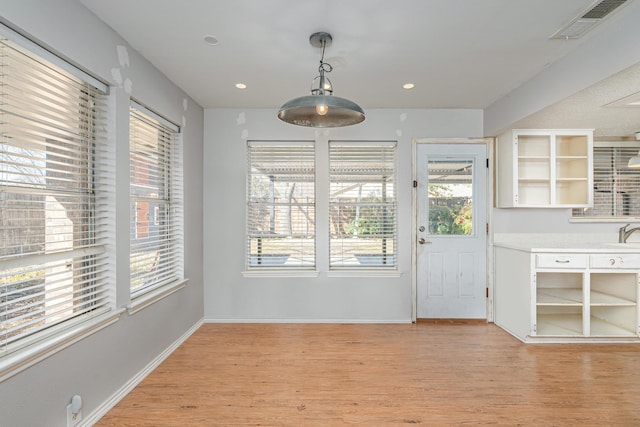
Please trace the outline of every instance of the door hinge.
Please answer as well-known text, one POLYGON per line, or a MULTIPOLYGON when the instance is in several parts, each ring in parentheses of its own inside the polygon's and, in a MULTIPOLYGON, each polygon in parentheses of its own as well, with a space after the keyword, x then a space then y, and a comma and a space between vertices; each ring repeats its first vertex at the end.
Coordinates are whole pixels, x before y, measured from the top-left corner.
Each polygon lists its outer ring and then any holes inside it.
POLYGON ((487 158, 486 161, 486 167, 489 168, 489 158, 487 158))
POLYGON ((486 298, 489 298, 489 288, 486 288, 486 298))
POLYGON ((486 223, 486 234, 489 234, 489 225, 490 224, 486 223))
POLYGON ((418 182, 419 181, 415 180, 413 182, 413 188, 417 188, 418 186, 418 182))

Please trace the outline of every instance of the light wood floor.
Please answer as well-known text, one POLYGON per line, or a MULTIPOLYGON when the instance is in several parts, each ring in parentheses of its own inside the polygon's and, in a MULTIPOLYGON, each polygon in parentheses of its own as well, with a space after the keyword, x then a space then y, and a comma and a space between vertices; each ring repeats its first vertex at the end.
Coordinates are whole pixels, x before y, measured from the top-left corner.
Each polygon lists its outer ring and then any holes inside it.
POLYGON ((524 345, 491 323, 438 321, 399 325, 341 324, 205 324, 123 400, 105 416, 97 426, 362 426, 415 425, 435 426, 458 425, 561 426, 640 426, 640 346, 633 344, 617 345, 583 344, 571 345, 524 345))

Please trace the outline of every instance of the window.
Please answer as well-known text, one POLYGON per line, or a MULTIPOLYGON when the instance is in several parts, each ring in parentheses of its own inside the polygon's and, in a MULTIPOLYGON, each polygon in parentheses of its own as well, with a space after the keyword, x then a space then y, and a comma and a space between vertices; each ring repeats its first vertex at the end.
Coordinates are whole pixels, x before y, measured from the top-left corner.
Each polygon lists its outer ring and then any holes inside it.
POLYGON ((640 217, 640 170, 627 167, 629 159, 639 153, 637 143, 627 142, 608 143, 602 142, 594 142, 594 204, 593 208, 573 209, 573 218, 593 218, 640 217))
POLYGON ((248 146, 247 203, 247 245, 246 249, 247 267, 251 269, 298 268, 315 269, 315 148, 312 142, 265 142, 249 141, 248 146))
POLYGON ((179 129, 175 126, 135 102, 130 109, 130 289, 133 298, 165 285, 183 280, 182 173, 181 158, 181 145, 179 141, 179 129))
POLYGON ((0 212, 0 355, 8 353, 74 325, 88 321, 110 310, 112 306, 110 295, 110 263, 105 248, 113 230, 107 225, 113 216, 106 194, 111 193, 113 169, 112 153, 105 142, 106 88, 91 78, 80 78, 81 72, 69 72, 70 65, 60 66, 34 53, 11 40, 0 37, 0 212))
POLYGON ((330 241, 330 268, 349 267, 363 267, 367 268, 396 267, 396 142, 350 142, 330 141, 329 147, 330 189, 329 201, 330 241))

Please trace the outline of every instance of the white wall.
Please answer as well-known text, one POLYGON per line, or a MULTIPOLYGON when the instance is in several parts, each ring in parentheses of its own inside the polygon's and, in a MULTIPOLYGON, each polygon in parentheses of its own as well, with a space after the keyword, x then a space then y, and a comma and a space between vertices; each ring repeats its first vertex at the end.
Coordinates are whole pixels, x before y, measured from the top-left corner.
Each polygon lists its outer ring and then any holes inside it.
MULTIPOLYGON (((119 36, 75 0, 0 0, 0 10, 5 20, 43 42, 56 51, 112 85, 115 95, 115 132, 111 141, 117 145, 118 166, 117 193, 117 239, 128 240, 128 119, 129 95, 184 127, 185 195, 185 269, 189 282, 186 287, 161 301, 131 316, 125 313, 116 323, 0 383, 0 426, 66 426, 66 406, 73 394, 83 396, 83 413, 86 418, 126 383, 203 317, 202 240, 202 166, 203 110, 149 63, 125 43, 119 36)), ((122 306, 129 301, 127 269, 117 269, 118 304, 122 306)), ((128 265, 128 251, 118 251, 118 265, 128 265)))
MULTIPOLYGON (((256 109, 240 110, 211 109, 205 111, 204 183, 205 235, 204 257, 205 295, 205 319, 214 321, 359 321, 407 322, 411 320, 411 245, 413 240, 411 231, 412 153, 412 138, 443 137, 482 137, 482 111, 475 110, 368 110, 365 122, 349 127, 326 130, 317 130, 285 124, 277 119, 275 110, 256 109), (328 199, 327 182, 327 140, 397 140, 399 164, 398 185, 398 261, 401 277, 327 277, 327 247, 318 246, 317 253, 319 276, 311 278, 244 278, 241 273, 244 269, 246 140, 316 140, 316 172, 318 177, 316 191, 318 201, 328 199)), ((328 218, 320 210, 316 221, 318 235, 328 235, 328 218)))

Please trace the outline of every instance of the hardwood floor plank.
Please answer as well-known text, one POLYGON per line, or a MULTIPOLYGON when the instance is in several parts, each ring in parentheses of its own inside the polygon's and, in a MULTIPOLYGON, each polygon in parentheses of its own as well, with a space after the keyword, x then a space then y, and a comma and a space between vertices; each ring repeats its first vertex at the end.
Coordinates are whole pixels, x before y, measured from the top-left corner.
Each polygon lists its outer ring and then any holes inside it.
POLYGON ((205 324, 101 420, 96 426, 336 426, 344 425, 385 426, 429 425, 624 426, 640 425, 638 398, 640 394, 640 348, 634 344, 560 344, 524 345, 492 324, 476 322, 429 321, 406 325, 340 324, 205 324))

